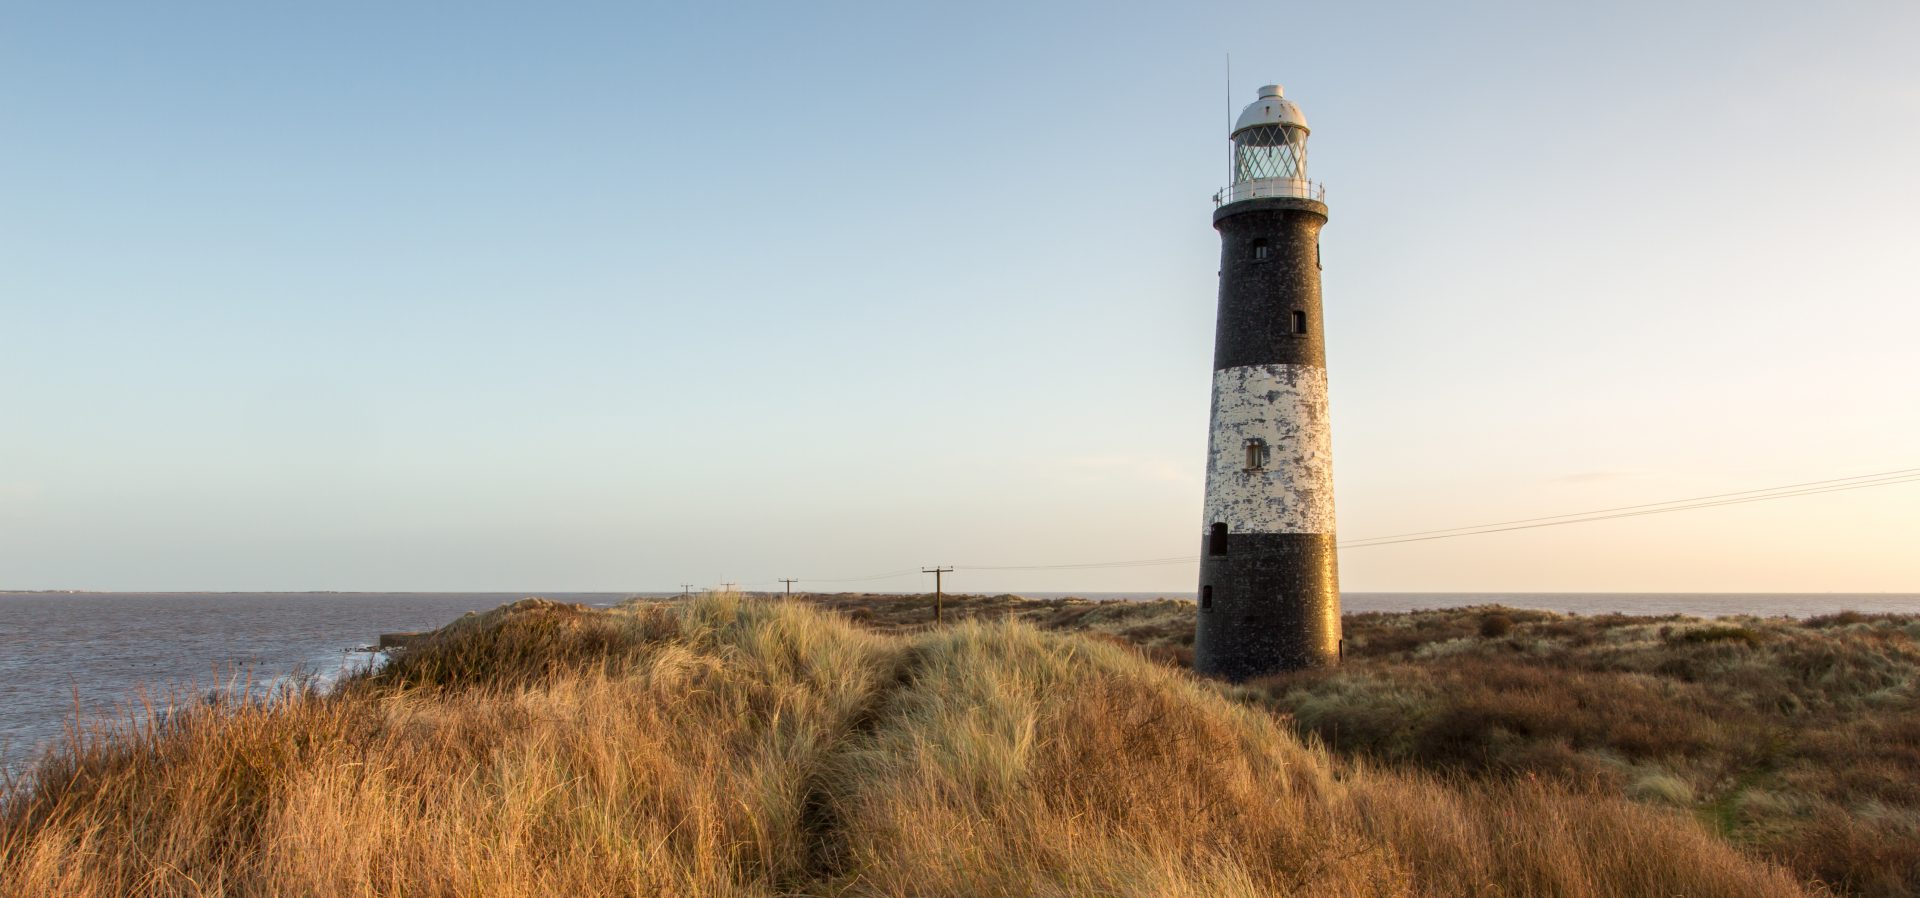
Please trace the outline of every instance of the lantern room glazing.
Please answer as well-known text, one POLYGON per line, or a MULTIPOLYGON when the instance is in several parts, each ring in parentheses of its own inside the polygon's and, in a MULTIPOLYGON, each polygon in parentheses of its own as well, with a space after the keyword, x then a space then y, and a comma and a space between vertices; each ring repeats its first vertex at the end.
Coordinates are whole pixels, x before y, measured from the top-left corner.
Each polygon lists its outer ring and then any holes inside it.
POLYGON ((1307 141, 1310 131, 1305 118, 1296 104, 1285 98, 1280 85, 1267 85, 1260 88, 1258 98, 1243 110, 1233 127, 1230 185, 1215 198, 1221 204, 1262 197, 1284 197, 1324 200, 1324 188, 1308 180, 1307 141))

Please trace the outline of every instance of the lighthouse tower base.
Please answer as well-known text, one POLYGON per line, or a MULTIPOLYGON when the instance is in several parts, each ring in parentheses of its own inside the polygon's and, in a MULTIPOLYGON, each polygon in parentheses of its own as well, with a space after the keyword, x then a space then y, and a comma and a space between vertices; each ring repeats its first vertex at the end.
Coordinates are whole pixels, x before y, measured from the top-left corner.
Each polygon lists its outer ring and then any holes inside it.
POLYGON ((1201 572, 1203 605, 1196 631, 1195 672, 1240 681, 1281 672, 1338 663, 1341 652, 1341 614, 1337 584, 1337 558, 1333 534, 1244 534, 1229 534, 1229 555, 1203 555, 1201 572))

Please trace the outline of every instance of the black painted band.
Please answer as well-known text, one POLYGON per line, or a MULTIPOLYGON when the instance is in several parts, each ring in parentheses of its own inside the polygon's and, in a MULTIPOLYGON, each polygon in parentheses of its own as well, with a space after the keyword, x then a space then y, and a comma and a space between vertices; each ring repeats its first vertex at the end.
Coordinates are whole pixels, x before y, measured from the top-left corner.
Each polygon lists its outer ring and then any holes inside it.
POLYGON ((1228 536, 1225 556, 1211 554, 1210 538, 1204 538, 1201 571, 1201 601, 1196 632, 1194 668, 1197 672, 1239 681, 1284 671, 1338 663, 1341 639, 1336 540, 1334 534, 1283 534, 1233 533, 1228 536))
POLYGON ((1214 360, 1214 370, 1251 365, 1283 364, 1325 366, 1320 290, 1319 230, 1327 221, 1325 204, 1305 199, 1263 198, 1230 203, 1216 210, 1213 223, 1223 237, 1214 360))

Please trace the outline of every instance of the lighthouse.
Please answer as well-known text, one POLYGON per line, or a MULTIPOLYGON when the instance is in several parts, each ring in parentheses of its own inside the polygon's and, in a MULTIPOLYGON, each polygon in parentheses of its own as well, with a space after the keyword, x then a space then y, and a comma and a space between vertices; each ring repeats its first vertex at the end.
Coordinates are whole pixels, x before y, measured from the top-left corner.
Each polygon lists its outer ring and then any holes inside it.
POLYGON ((1238 681, 1275 672, 1336 663, 1342 653, 1325 349, 1322 330, 1320 232, 1327 220, 1324 190, 1307 179, 1307 120, 1277 85, 1267 85, 1231 128, 1231 182, 1217 197, 1212 221, 1222 240, 1194 663, 1197 671, 1238 681))

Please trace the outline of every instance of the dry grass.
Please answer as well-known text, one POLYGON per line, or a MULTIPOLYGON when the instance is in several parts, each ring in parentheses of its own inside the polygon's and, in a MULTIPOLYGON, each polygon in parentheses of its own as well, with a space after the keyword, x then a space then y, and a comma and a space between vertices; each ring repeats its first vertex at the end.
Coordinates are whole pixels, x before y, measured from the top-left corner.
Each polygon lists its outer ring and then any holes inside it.
POLYGON ((1802 895, 1793 877, 1730 849, 1685 814, 1571 792, 1542 781, 1447 780, 1338 761, 1293 737, 1273 715, 1112 642, 1044 632, 1019 621, 970 622, 927 632, 875 633, 799 604, 714 598, 609 612, 531 601, 459 621, 388 668, 329 695, 298 695, 275 704, 186 707, 152 730, 98 733, 46 759, 33 786, 0 797, 0 893, 7 896, 868 895, 1802 895))
POLYGON ((802 824, 808 779, 847 731, 886 670, 883 641, 796 608, 718 600, 678 609, 638 609, 615 615, 551 603, 526 602, 459 623, 381 676, 359 680, 333 696, 304 696, 270 707, 256 705, 184 709, 159 731, 92 739, 50 759, 38 773, 39 789, 7 798, 0 847, 0 892, 10 896, 757 894, 806 870, 809 840, 802 824))
POLYGON ((1460 787, 1426 778, 1343 765, 1287 736, 1272 719, 1183 674, 1145 664, 1123 648, 1004 625, 964 626, 930 635, 916 644, 908 682, 880 706, 876 727, 841 760, 830 794, 841 821, 842 881, 884 895, 1453 895, 1800 894, 1791 879, 1741 857, 1686 820, 1617 801, 1595 803, 1539 783, 1460 787))
POLYGON ((1500 607, 1348 616, 1348 664, 1337 670, 1293 674, 1250 685, 1248 698, 1290 716, 1299 732, 1321 739, 1341 753, 1413 769, 1460 773, 1493 781, 1536 775, 1595 792, 1690 810, 1726 839, 1849 893, 1867 896, 1920 895, 1920 620, 1907 616, 1841 614, 1807 621, 1742 618, 1711 622, 1687 617, 1575 616, 1500 607))
MULTIPOLYGON (((1491 606, 1347 616, 1348 663, 1340 669, 1280 677, 1230 694, 1277 712, 1302 736, 1327 745, 1346 758, 1497 784, 1537 777, 1577 790, 1689 811, 1727 841, 1854 895, 1893 898, 1920 892, 1920 616, 1842 612, 1805 621, 1565 614, 1491 606)), ((1182 667, 1190 663, 1194 608, 1190 602, 1109 603, 978 597, 981 617, 1014 619, 1134 645, 1149 658, 1182 667)), ((808 598, 885 630, 911 630, 930 615, 930 597, 840 596, 808 598)))
MULTIPOLYGON (((946 622, 1019 620, 1044 630, 1079 633, 1133 647, 1153 660, 1179 667, 1191 667, 1194 641, 1194 605, 1190 601, 1167 599, 1148 601, 1099 601, 1080 598, 1030 599, 1010 594, 945 596, 943 618, 946 622)), ((834 612, 863 627, 889 633, 917 633, 933 627, 935 597, 931 594, 904 595, 859 593, 813 594, 795 594, 793 600, 834 612)))

